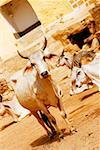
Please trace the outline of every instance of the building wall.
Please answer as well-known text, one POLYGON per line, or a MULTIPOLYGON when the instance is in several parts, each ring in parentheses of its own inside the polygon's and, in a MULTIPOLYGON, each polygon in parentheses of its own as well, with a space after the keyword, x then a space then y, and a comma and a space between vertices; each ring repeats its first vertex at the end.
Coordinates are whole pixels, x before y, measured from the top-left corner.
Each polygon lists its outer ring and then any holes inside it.
POLYGON ((68 0, 28 0, 34 9, 39 18, 43 24, 43 25, 47 25, 52 22, 61 17, 62 16, 63 16, 71 12, 72 10, 72 9, 68 2, 66 1, 68 0))
POLYGON ((53 22, 62 16, 64 16, 71 12, 78 7, 84 3, 88 6, 89 5, 92 3, 94 3, 100 0, 28 0, 34 9, 37 14, 39 18, 43 24, 45 26, 51 23, 52 22, 53 22))
POLYGON ((8 26, 8 24, 4 18, 0 15, 0 56, 2 59, 6 59, 15 54, 16 48, 14 44, 15 43, 15 39, 11 31, 11 28, 9 24, 8 26))
MULTIPOLYGON (((60 17, 62 16, 60 15, 65 15, 71 11, 71 9, 67 3, 67 1, 65 0, 56 0, 58 1, 54 0, 28 0, 32 6, 41 22, 42 22, 44 26, 45 24, 45 26, 54 21, 60 17)), ((0 38, 0 54, 1 58, 6 59, 16 54, 15 38, 14 37, 12 33, 11 32, 11 27, 4 18, 0 15, 0 31, 1 29, 0 38)))
MULTIPOLYGON (((31 5, 35 11, 38 17, 46 29, 46 25, 47 27, 49 23, 50 24, 58 19, 62 16, 64 16, 72 12, 73 10, 70 4, 67 0, 28 0, 31 5)), ((0 57, 4 58, 2 59, 7 59, 12 56, 16 54, 16 49, 17 49, 15 45, 15 41, 16 42, 14 37, 12 33, 11 32, 11 27, 4 18, 3 19, 1 15, 0 17, 0 31, 1 29, 0 38, 0 57)))
POLYGON ((24 31, 24 30, 32 25, 38 21, 36 14, 37 13, 34 13, 33 9, 29 4, 27 0, 23 0, 17 1, 19 0, 14 0, 12 1, 6 5, 2 6, 2 12, 4 17, 5 15, 5 17, 12 26, 14 26, 15 31, 16 33, 16 29, 18 32, 24 31))

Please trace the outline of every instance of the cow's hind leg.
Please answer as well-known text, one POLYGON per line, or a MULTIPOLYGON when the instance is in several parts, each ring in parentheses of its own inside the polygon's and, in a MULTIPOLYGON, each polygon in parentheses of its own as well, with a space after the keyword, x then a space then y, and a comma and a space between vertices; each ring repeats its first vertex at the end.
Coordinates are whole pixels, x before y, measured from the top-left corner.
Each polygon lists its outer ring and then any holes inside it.
POLYGON ((71 124, 67 117, 67 115, 63 107, 63 105, 60 99, 58 101, 58 107, 60 111, 60 113, 62 117, 67 125, 69 129, 70 133, 77 132, 76 130, 71 124))
POLYGON ((51 138, 52 138, 56 135, 56 131, 52 124, 51 123, 46 115, 40 111, 39 110, 41 117, 46 125, 51 131, 52 133, 51 138))
POLYGON ((35 117, 45 130, 50 138, 52 135, 51 133, 45 125, 42 119, 43 118, 40 118, 39 114, 36 112, 31 112, 35 117))
POLYGON ((56 122, 56 119, 52 116, 46 106, 38 100, 37 101, 38 105, 40 108, 48 118, 52 125, 52 122, 55 127, 57 131, 57 133, 59 136, 60 137, 61 136, 62 138, 62 133, 60 129, 59 130, 58 126, 56 122))
POLYGON ((18 122, 18 116, 14 114, 14 112, 10 109, 12 108, 7 108, 5 109, 6 113, 7 113, 13 118, 15 123, 18 122))

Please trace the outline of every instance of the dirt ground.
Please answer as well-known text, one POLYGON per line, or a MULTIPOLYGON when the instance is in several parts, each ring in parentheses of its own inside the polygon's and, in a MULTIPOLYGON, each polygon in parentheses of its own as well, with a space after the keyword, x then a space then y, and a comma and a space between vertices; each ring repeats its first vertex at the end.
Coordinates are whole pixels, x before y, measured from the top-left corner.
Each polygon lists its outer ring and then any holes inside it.
POLYGON ((64 132, 65 137, 60 142, 57 138, 53 140, 49 140, 44 130, 39 124, 36 119, 32 116, 24 118, 21 122, 17 123, 12 123, 12 118, 8 116, 3 117, 5 118, 0 119, 0 129, 1 127, 0 136, 0 150, 99 150, 100 148, 100 93, 98 92, 91 95, 88 95, 88 91, 87 93, 88 97, 87 95, 84 99, 80 100, 81 94, 73 96, 72 96, 68 99, 64 100, 63 105, 64 103, 65 108, 69 115, 68 114, 69 119, 73 125, 77 128, 78 132, 72 135, 67 135, 67 128, 65 131, 66 125, 60 115, 58 110, 54 108, 50 109, 51 113, 55 116, 58 124, 60 128, 65 130, 64 132))

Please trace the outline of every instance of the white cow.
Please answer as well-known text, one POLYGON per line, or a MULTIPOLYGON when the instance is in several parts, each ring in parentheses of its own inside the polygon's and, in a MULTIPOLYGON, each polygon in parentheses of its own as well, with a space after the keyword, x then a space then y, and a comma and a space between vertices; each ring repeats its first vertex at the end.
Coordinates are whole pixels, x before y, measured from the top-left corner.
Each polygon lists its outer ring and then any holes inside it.
POLYGON ((1 118, 6 114, 8 114, 13 118, 14 122, 17 122, 18 120, 17 116, 15 114, 10 107, 10 106, 3 103, 3 98, 1 94, 0 96, 0 118, 1 118))
POLYGON ((47 65, 44 60, 43 52, 40 50, 39 50, 35 52, 29 57, 25 57, 23 56, 18 52, 21 57, 29 60, 29 61, 26 67, 21 70, 20 71, 20 76, 16 77, 11 77, 11 83, 19 102, 23 107, 27 109, 36 117, 39 122, 44 128, 47 132, 48 134, 48 130, 46 127, 44 123, 40 118, 37 112, 40 110, 46 115, 51 123, 52 125, 52 122, 60 136, 62 134, 57 125, 56 120, 51 114, 48 109, 51 106, 59 108, 60 112, 61 110, 61 115, 64 119, 68 125, 70 129, 71 132, 73 129, 70 124, 67 118, 67 116, 63 108, 62 104, 60 100, 55 93, 55 91, 53 87, 52 81, 50 77, 50 73, 49 73, 47 65))
MULTIPOLYGON (((5 96, 6 95, 0 95, 0 116, 5 116, 3 115, 8 114, 13 118, 14 122, 16 122, 20 121, 25 117, 30 114, 29 110, 28 110, 24 108, 19 104, 18 100, 15 95, 13 96, 12 100, 7 101, 9 100, 5 101, 4 102, 5 96)), ((6 98, 7 100, 7 97, 6 98)))
POLYGON ((15 95, 14 95, 12 99, 13 100, 8 101, 4 101, 3 104, 10 107, 13 113, 18 116, 17 122, 18 121, 20 121, 28 115, 30 114, 30 111, 21 106, 19 102, 18 101, 18 100, 15 95))
POLYGON ((90 52, 91 53, 86 53, 81 59, 82 68, 87 75, 96 86, 97 84, 97 86, 100 92, 100 51, 96 53, 90 52))
POLYGON ((71 75, 70 90, 70 95, 76 94, 81 92, 89 88, 87 83, 83 83, 83 84, 81 83, 87 80, 87 76, 86 75, 80 66, 80 63, 81 53, 80 53, 76 55, 72 55, 72 54, 68 52, 64 52, 63 50, 61 57, 60 55, 59 64, 60 65, 62 66, 65 65, 70 69, 71 69, 71 75))
POLYGON ((89 87, 88 83, 91 82, 98 86, 98 87, 100 91, 100 68, 99 70, 100 66, 100 52, 95 52, 94 50, 91 50, 87 51, 82 51, 77 54, 73 56, 69 53, 68 52, 66 53, 63 52, 63 54, 60 59, 59 64, 61 65, 65 65, 71 69, 72 67, 71 82, 71 88, 70 93, 71 95, 77 93, 79 93, 89 88, 89 87))

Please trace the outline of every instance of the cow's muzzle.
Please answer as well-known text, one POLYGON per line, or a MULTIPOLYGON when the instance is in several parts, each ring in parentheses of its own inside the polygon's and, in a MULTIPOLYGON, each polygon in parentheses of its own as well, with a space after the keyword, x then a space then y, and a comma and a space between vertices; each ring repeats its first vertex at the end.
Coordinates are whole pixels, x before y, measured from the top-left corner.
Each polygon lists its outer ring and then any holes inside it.
POLYGON ((41 75, 43 78, 47 78, 49 75, 48 71, 43 71, 45 72, 41 73, 41 75))

